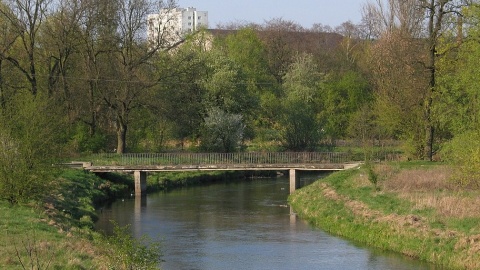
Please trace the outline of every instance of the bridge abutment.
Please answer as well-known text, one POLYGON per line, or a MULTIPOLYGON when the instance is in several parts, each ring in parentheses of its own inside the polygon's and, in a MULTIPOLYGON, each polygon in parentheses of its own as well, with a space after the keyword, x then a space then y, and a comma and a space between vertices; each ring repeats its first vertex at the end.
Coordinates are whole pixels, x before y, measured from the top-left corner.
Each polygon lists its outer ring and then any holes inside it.
POLYGON ((134 176, 135 190, 135 194, 136 196, 140 196, 146 192, 147 184, 147 172, 143 171, 136 170, 135 172, 134 170, 134 176))

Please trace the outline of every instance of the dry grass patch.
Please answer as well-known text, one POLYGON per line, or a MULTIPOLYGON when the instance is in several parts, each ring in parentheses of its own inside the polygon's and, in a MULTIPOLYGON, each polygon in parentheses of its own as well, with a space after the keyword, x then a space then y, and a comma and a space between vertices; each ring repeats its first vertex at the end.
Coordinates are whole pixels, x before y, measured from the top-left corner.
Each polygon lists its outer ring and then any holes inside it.
POLYGON ((480 209, 480 198, 476 197, 460 196, 451 195, 443 193, 436 194, 424 193, 415 193, 413 194, 403 194, 403 197, 411 201, 416 205, 416 209, 420 209, 431 208, 435 209, 437 214, 445 218, 480 218, 480 212, 477 210, 480 209))
POLYGON ((386 191, 405 192, 410 192, 444 190, 449 190, 453 189, 453 185, 449 181, 451 174, 450 170, 444 166, 433 169, 422 169, 402 170, 397 173, 392 169, 382 168, 384 169, 377 173, 384 176, 383 187, 386 191))
POLYGON ((414 203, 416 209, 424 209, 428 208, 435 209, 436 213, 441 217, 468 218, 480 217, 480 212, 477 210, 480 209, 480 192, 476 191, 458 191, 450 180, 452 173, 450 169, 445 166, 441 166, 431 169, 421 169, 403 170, 397 173, 391 174, 392 169, 385 169, 385 164, 382 168, 376 168, 379 174, 386 171, 388 175, 382 183, 382 190, 389 192, 394 192, 398 194, 400 198, 406 199, 414 203))

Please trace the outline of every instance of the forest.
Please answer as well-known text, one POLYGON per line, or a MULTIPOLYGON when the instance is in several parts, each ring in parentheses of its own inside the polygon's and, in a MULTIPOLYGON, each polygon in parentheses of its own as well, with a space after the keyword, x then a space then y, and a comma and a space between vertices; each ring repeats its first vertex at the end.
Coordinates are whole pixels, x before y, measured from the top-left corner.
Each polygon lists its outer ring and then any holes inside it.
POLYGON ((0 0, 0 192, 2 198, 14 202, 24 194, 34 195, 40 193, 42 182, 51 178, 49 168, 56 159, 91 153, 108 152, 124 153, 131 152, 191 151, 200 152, 269 151, 316 151, 335 148, 339 142, 353 142, 361 146, 371 146, 381 142, 395 142, 399 144, 406 159, 447 161, 459 168, 458 184, 471 187, 479 187, 480 127, 478 65, 480 54, 480 6, 477 0, 377 0, 364 2, 361 23, 346 22, 335 28, 317 23, 309 29, 281 18, 270 20, 261 25, 231 23, 193 33, 173 45, 166 34, 153 41, 146 39, 147 14, 178 6, 176 1, 130 0, 0 0))

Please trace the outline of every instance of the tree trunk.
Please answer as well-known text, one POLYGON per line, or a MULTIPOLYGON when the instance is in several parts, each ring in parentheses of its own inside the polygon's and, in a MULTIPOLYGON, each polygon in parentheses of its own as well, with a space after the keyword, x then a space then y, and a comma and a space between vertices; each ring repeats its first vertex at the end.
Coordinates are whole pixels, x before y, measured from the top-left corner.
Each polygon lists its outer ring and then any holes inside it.
MULTIPOLYGON (((425 132, 424 151, 423 156, 424 160, 427 160, 432 161, 433 155, 434 130, 431 117, 431 109, 433 101, 431 96, 426 98, 428 99, 425 101, 424 116, 424 128, 425 132)), ((432 95, 433 91, 434 90, 429 90, 429 95, 432 95)))
POLYGON ((126 139, 127 129, 127 125, 125 124, 121 121, 117 121, 117 145, 116 153, 118 154, 122 154, 125 153, 126 147, 126 139))
POLYGON ((433 155, 433 149, 434 131, 431 116, 431 109, 433 101, 433 93, 435 92, 436 82, 436 63, 437 51, 436 49, 439 35, 442 25, 443 16, 445 11, 444 8, 449 1, 443 1, 438 4, 438 10, 436 0, 430 0, 428 7, 429 13, 428 29, 429 33, 429 56, 427 68, 430 76, 428 90, 424 105, 425 105, 424 111, 425 131, 424 160, 432 160, 433 155))

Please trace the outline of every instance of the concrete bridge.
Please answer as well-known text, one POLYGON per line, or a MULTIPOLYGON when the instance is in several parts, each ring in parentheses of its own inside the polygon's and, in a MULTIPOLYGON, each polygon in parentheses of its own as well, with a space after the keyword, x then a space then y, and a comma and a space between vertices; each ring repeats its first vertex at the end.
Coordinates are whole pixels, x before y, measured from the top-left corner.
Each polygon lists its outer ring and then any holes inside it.
POLYGON ((117 154, 107 153, 93 155, 90 162, 82 162, 72 163, 72 165, 80 165, 86 170, 93 172, 114 172, 133 173, 135 181, 135 191, 136 195, 140 195, 146 191, 146 178, 148 172, 187 171, 212 171, 221 170, 230 171, 234 170, 249 171, 257 171, 261 170, 276 171, 289 171, 290 183, 290 192, 295 191, 299 187, 299 182, 296 176, 296 171, 335 171, 342 170, 358 166, 360 163, 350 162, 348 153, 318 152, 244 152, 242 153, 137 153, 117 154))

